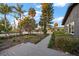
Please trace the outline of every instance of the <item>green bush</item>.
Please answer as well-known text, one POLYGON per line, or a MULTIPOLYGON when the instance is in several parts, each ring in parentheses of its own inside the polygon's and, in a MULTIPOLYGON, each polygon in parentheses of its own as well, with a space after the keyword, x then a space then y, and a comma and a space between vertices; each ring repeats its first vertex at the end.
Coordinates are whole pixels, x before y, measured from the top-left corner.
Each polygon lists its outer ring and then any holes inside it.
POLYGON ((76 46, 79 41, 77 40, 75 39, 77 38, 73 38, 66 36, 68 37, 64 36, 59 36, 61 37, 55 38, 55 46, 60 49, 64 51, 71 52, 74 47, 76 46), (74 40, 75 40, 75 41, 74 42, 74 40))
POLYGON ((55 37, 54 32, 51 36, 51 38, 49 42, 51 43, 48 44, 48 48, 52 48, 51 47, 53 48, 55 43, 54 40, 55 42, 55 37))
POLYGON ((57 31, 53 33, 51 37, 51 39, 48 46, 49 48, 53 48, 54 46, 55 49, 59 49, 65 51, 63 52, 68 52, 73 53, 74 47, 75 49, 78 44, 79 46, 79 38, 77 37, 75 37, 69 34, 63 32, 57 31))
POLYGON ((53 47, 53 43, 51 39, 49 42, 51 43, 48 44, 48 48, 52 48, 53 47))

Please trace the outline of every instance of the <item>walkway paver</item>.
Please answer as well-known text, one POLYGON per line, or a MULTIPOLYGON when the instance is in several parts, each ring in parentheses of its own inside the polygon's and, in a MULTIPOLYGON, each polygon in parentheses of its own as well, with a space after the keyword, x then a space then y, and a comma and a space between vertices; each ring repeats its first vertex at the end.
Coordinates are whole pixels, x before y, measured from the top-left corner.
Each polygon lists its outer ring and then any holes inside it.
MULTIPOLYGON (((68 55, 60 51, 58 51, 51 49, 47 48, 47 46, 51 36, 49 34, 49 36, 42 40, 42 41, 35 45, 35 44, 29 42, 27 43, 23 43, 10 48, 2 51, 0 53, 1 56, 66 56, 68 55), (44 44, 43 45, 43 43, 44 43, 44 44)), ((69 55, 70 55, 70 54, 69 53, 69 55)))

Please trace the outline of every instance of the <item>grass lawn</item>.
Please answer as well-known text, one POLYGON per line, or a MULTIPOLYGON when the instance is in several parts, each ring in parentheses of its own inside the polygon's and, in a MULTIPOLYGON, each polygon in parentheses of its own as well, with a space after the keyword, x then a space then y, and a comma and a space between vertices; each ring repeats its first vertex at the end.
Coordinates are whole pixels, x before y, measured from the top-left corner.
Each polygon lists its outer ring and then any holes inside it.
POLYGON ((18 44, 23 43, 30 42, 35 44, 39 42, 47 36, 47 35, 40 34, 36 35, 37 34, 32 34, 30 35, 24 35, 11 37, 5 38, 0 38, 0 51, 10 47, 13 46, 17 45, 18 44))

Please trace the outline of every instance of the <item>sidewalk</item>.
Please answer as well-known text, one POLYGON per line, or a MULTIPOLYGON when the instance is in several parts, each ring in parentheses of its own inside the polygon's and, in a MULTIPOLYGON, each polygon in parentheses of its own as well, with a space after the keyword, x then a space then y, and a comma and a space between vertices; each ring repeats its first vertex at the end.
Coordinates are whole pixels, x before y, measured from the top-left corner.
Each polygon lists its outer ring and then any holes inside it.
POLYGON ((43 48, 47 48, 48 46, 48 45, 51 35, 50 35, 37 44, 37 46, 43 48))
MULTIPOLYGON (((68 55, 62 52, 51 49, 47 48, 51 35, 49 35, 49 36, 42 40, 42 41, 35 45, 36 44, 31 43, 27 42, 29 43, 23 43, 10 48, 0 52, 0 55, 3 56, 68 56, 68 55)), ((70 54, 69 53, 69 55, 70 55, 70 54)))

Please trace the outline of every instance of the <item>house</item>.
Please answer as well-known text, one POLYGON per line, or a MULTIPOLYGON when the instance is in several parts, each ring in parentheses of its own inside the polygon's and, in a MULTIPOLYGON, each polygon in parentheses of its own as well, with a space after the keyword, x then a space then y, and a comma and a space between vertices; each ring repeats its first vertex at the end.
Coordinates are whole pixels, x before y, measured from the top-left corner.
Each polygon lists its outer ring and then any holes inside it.
POLYGON ((62 26, 63 24, 66 32, 76 36, 79 36, 79 4, 77 3, 73 3, 75 4, 70 4, 70 6, 69 6, 65 16, 62 22, 62 26))

